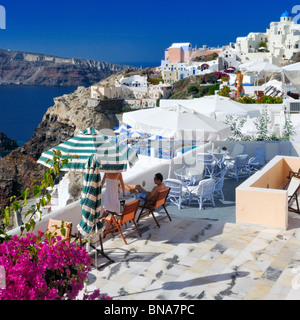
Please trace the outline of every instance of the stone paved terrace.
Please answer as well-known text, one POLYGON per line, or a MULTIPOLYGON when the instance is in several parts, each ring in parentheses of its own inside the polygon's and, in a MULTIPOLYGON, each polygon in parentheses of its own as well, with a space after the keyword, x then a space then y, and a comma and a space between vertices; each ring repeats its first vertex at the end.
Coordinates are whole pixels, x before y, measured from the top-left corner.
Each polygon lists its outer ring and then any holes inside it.
MULTIPOLYGON (((105 250, 116 262, 99 271, 93 269, 89 276, 90 283, 88 287, 88 292, 98 287, 101 292, 109 295, 116 300, 229 300, 300 299, 300 216, 294 213, 289 214, 289 230, 282 230, 252 225, 248 226, 236 224, 232 221, 235 210, 233 193, 231 191, 231 201, 216 203, 216 208, 199 211, 197 207, 179 210, 173 205, 167 206, 172 218, 172 223, 167 219, 163 220, 159 229, 151 217, 141 220, 139 224, 142 232, 142 239, 137 234, 127 239, 129 245, 125 245, 122 239, 117 233, 105 239, 104 246, 105 250)), ((105 260, 99 256, 97 261, 100 265, 105 260)), ((227 191, 235 190, 229 186, 234 182, 230 181, 227 191)))

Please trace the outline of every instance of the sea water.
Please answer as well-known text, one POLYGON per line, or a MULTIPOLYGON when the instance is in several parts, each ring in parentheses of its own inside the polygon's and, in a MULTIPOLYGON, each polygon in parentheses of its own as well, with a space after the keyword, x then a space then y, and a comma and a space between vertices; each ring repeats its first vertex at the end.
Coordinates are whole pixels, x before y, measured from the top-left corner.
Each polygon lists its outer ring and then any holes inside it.
POLYGON ((7 135, 8 138, 17 140, 18 145, 21 146, 31 138, 35 130, 42 119, 44 114, 48 108, 54 105, 54 98, 73 92, 78 88, 76 87, 34 86, 26 86, 9 85, 5 86, 0 86, 0 131, 7 135))

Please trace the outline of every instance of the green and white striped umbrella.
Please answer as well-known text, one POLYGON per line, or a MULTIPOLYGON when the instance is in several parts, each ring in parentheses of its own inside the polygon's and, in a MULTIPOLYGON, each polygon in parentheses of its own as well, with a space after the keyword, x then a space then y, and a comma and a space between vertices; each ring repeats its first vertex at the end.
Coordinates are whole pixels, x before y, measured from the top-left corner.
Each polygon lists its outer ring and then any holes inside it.
POLYGON ((100 165, 97 160, 95 155, 91 155, 88 160, 85 167, 85 171, 83 185, 81 200, 82 219, 77 226, 78 231, 85 237, 92 236, 98 233, 103 228, 103 224, 100 220, 101 202, 101 180, 100 165))
POLYGON ((96 154, 97 160, 100 164, 100 171, 105 172, 114 173, 126 171, 128 164, 131 168, 135 164, 138 159, 137 152, 133 149, 128 147, 127 144, 117 143, 113 140, 108 140, 102 144, 97 150, 96 154))
POLYGON ((80 233, 85 236, 92 236, 96 234, 101 230, 103 226, 100 220, 101 202, 101 172, 121 172, 127 170, 127 162, 131 167, 138 160, 137 153, 132 149, 130 149, 125 145, 116 144, 111 140, 102 144, 100 148, 98 148, 97 153, 90 156, 85 166, 85 173, 81 200, 82 218, 77 227, 80 233))
MULTIPOLYGON (((85 172, 85 166, 89 157, 93 154, 97 154, 97 159, 101 166, 101 172, 118 172, 125 171, 128 163, 131 167, 137 161, 138 157, 136 151, 127 147, 127 145, 118 143, 115 141, 115 137, 111 137, 100 135, 94 128, 90 128, 83 131, 78 135, 68 140, 53 148, 53 149, 61 151, 62 159, 69 157, 76 156, 79 158, 71 158, 68 164, 63 166, 60 170, 65 171, 69 171, 71 170, 85 172)), ((43 153, 37 162, 48 167, 52 165, 54 153, 52 149, 43 153), (48 163, 47 160, 51 160, 48 163)))

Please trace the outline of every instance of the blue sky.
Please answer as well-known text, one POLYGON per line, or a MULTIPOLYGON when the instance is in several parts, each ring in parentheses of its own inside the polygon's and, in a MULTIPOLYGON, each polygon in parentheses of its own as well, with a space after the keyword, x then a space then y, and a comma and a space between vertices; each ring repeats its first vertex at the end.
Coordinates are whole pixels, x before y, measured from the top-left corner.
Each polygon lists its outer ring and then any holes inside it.
POLYGON ((33 0, 0 0, 0 4, 6 8, 6 30, 0 30, 0 48, 7 49, 50 54, 66 57, 73 57, 118 63, 127 62, 160 62, 164 57, 164 50, 174 42, 189 42, 195 45, 221 46, 234 41, 239 36, 245 36, 250 32, 265 32, 271 21, 279 21, 280 15, 286 10, 291 11, 297 3, 293 1, 286 1, 282 2, 254 0, 250 1, 207 1, 191 0, 187 2, 175 0, 171 1, 157 0, 150 1, 134 0, 121 1, 103 0, 68 1, 64 0, 41 1, 33 0))

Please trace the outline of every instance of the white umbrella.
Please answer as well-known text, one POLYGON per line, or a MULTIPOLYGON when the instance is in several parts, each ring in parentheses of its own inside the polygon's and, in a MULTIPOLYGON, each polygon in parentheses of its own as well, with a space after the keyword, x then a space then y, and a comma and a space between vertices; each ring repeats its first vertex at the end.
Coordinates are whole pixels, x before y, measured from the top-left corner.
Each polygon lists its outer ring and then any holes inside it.
POLYGON ((148 109, 144 109, 123 114, 123 122, 127 123, 137 130, 143 132, 150 134, 160 135, 166 138, 175 138, 179 140, 198 140, 211 141, 216 139, 223 140, 232 134, 229 127, 223 124, 202 114, 198 113, 194 110, 177 105, 169 108, 160 108, 162 107, 148 109))
POLYGON ((257 73, 257 77, 260 73, 282 73, 283 71, 283 69, 273 64, 260 60, 255 60, 253 61, 252 61, 239 65, 239 69, 243 72, 257 73))
POLYGON ((239 69, 242 71, 247 72, 254 72, 258 73, 263 72, 272 72, 270 73, 278 72, 282 72, 282 68, 279 67, 275 65, 264 61, 259 60, 256 60, 252 61, 239 65, 239 69))
POLYGON ((224 97, 219 95, 214 95, 210 96, 205 96, 201 98, 197 98, 190 100, 173 100, 161 100, 161 108, 167 108, 174 104, 179 103, 188 108, 193 109, 197 112, 217 120, 222 121, 226 118, 227 115, 233 115, 245 117, 249 116, 251 118, 260 116, 260 112, 258 108, 250 105, 246 105, 233 100, 228 97, 224 97))
POLYGON ((284 73, 289 79, 291 81, 296 85, 300 85, 300 62, 292 64, 282 67, 284 73))

